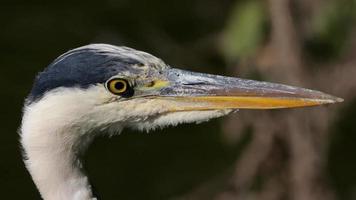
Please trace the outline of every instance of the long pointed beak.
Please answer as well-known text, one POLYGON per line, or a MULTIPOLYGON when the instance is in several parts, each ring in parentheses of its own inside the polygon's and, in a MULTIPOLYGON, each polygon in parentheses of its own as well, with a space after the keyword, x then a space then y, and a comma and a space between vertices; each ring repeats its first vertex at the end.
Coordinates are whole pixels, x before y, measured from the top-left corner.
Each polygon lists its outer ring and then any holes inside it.
POLYGON ((317 91, 280 84, 235 78, 192 72, 171 68, 166 71, 165 77, 167 81, 167 86, 161 88, 159 94, 159 98, 163 98, 171 100, 178 103, 174 110, 204 110, 227 109, 266 109, 287 108, 312 106, 342 102, 343 99, 317 91))

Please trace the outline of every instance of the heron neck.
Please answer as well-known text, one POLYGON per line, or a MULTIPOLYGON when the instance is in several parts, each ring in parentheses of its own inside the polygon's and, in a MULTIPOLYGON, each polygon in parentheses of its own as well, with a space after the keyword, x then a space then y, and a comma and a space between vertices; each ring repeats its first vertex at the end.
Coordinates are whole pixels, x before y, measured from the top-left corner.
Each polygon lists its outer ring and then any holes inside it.
MULTIPOLYGON (((82 169, 82 165, 79 158, 79 154, 82 147, 79 147, 78 142, 82 140, 85 136, 78 133, 79 131, 74 127, 67 127, 63 124, 53 122, 44 123, 39 118, 41 113, 38 113, 38 109, 28 109, 24 115, 21 130, 21 141, 24 152, 26 166, 30 173, 43 199, 48 200, 90 200, 94 199, 88 179, 82 169)), ((47 115, 48 118, 52 117, 47 115)))

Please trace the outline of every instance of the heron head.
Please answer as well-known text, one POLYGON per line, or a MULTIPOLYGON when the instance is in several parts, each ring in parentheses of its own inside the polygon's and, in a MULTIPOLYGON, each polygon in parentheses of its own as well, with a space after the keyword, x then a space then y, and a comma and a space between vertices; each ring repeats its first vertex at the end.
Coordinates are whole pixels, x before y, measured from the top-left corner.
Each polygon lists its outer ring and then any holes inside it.
POLYGON ((94 44, 72 50, 59 57, 37 76, 32 90, 26 101, 20 130, 21 140, 26 166, 41 194, 44 199, 94 199, 88 179, 85 175, 80 157, 97 133, 116 133, 127 127, 144 130, 187 122, 199 122, 224 115, 238 109, 266 109, 311 106, 339 102, 341 99, 316 91, 278 84, 191 72, 170 67, 159 59, 149 54, 129 48, 100 44, 94 44))
POLYGON ((52 113, 54 117, 48 120, 55 120, 62 119, 73 126, 95 128, 115 130, 127 127, 134 127, 140 129, 149 129, 186 122, 198 122, 221 116, 238 109, 267 109, 311 106, 338 102, 340 99, 321 92, 279 84, 206 74, 186 71, 170 67, 161 60, 147 53, 128 48, 102 44, 93 44, 69 51, 58 58, 43 72, 38 75, 31 93, 28 99, 28 105, 35 105, 42 108, 42 112, 52 113))

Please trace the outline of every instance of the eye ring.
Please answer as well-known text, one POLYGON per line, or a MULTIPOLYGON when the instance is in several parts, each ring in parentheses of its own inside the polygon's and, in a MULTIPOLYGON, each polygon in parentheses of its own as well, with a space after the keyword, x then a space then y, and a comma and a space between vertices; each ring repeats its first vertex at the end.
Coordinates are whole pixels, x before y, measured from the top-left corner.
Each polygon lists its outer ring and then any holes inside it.
POLYGON ((127 93, 129 91, 130 87, 130 86, 127 80, 119 78, 112 78, 114 79, 110 79, 106 84, 107 89, 112 93, 116 95, 123 95, 127 93))

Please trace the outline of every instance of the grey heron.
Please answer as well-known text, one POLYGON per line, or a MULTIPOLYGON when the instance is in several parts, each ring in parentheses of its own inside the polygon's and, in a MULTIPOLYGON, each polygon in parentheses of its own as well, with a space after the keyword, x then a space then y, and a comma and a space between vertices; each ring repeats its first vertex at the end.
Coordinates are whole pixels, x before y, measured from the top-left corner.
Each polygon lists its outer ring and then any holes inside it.
POLYGON ((25 164, 43 199, 48 200, 82 200, 95 199, 88 179, 84 172, 80 157, 98 133, 104 133, 113 135, 120 132, 125 128, 132 128, 138 130, 149 130, 170 125, 176 125, 180 123, 199 122, 226 115, 238 109, 267 109, 311 106, 341 102, 342 99, 317 91, 279 84, 193 72, 173 68, 166 64, 162 60, 144 52, 125 47, 121 47, 105 44, 92 44, 71 50, 58 57, 42 72, 37 75, 32 89, 25 102, 20 132, 25 164))

